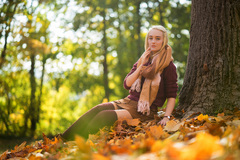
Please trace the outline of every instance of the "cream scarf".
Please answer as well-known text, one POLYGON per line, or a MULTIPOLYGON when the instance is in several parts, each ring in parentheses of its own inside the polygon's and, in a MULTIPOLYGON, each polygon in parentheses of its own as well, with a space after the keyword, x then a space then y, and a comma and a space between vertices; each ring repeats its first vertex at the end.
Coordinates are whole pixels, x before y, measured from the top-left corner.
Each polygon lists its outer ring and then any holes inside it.
MULTIPOLYGON (((163 49, 152 56, 152 60, 150 65, 146 66, 143 66, 140 72, 140 74, 136 81, 132 84, 131 89, 132 91, 136 90, 137 92, 141 92, 140 97, 138 103, 138 112, 149 115, 150 113, 150 107, 155 99, 157 95, 161 79, 160 74, 161 76, 162 71, 168 66, 171 61, 173 61, 172 54, 172 50, 170 46, 166 45, 163 49), (141 81, 142 75, 145 79, 141 90, 141 81)), ((143 53, 143 55, 139 58, 137 66, 138 68, 142 63, 142 58, 145 53, 143 53)))

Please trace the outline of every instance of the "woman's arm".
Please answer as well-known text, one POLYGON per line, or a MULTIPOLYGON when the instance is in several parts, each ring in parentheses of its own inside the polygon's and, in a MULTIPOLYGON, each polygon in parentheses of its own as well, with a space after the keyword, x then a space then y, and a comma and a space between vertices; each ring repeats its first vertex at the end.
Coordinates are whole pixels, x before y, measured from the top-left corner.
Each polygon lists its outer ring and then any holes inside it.
MULTIPOLYGON (((168 98, 167 100, 166 111, 164 115, 165 116, 170 116, 171 115, 175 105, 175 100, 177 99, 173 98, 168 98)), ((166 124, 169 120, 169 118, 165 117, 159 122, 159 124, 163 125, 167 125, 166 124)))
POLYGON ((133 86, 132 85, 137 79, 138 78, 144 64, 147 63, 151 54, 150 46, 145 52, 142 57, 142 63, 132 74, 127 77, 126 81, 126 85, 129 87, 133 86))
POLYGON ((126 78, 126 85, 130 87, 132 86, 132 85, 136 80, 139 76, 140 72, 142 68, 142 65, 141 65, 134 71, 136 72, 134 72, 126 78))

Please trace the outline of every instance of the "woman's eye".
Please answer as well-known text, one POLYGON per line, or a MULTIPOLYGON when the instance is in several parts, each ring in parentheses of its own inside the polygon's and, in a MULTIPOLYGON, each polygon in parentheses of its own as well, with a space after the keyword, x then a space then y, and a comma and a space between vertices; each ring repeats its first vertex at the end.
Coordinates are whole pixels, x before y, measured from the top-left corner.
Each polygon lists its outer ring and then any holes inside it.
POLYGON ((154 38, 150 37, 148 38, 151 40, 154 38))
POLYGON ((155 38, 158 40, 160 40, 160 38, 155 38))

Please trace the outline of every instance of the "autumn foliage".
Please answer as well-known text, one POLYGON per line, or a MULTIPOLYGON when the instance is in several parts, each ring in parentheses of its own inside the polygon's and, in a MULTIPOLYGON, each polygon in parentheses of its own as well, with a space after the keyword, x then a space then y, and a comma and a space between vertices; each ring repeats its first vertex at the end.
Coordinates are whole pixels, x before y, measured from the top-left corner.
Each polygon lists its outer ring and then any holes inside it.
POLYGON ((43 140, 34 142, 36 143, 26 146, 26 142, 16 147, 11 151, 7 151, 1 154, 0 159, 38 159, 66 159, 97 160, 133 159, 142 160, 159 160, 157 159, 166 160, 203 160, 214 159, 235 160, 240 157, 240 111, 236 109, 230 114, 226 115, 222 113, 215 116, 210 116, 196 113, 185 119, 178 119, 173 116, 166 126, 156 125, 162 117, 156 117, 155 120, 142 122, 138 119, 126 119, 118 120, 113 127, 101 129, 96 135, 90 135, 87 141, 81 137, 76 136, 75 141, 62 142, 61 137, 47 138, 43 133, 43 140))

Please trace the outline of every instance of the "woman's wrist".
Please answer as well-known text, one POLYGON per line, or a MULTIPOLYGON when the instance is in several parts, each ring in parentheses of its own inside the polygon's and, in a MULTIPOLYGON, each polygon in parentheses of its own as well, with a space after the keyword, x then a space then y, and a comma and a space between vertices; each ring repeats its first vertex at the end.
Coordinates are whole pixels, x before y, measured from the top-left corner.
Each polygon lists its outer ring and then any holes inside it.
POLYGON ((172 117, 170 116, 164 116, 164 118, 170 119, 172 117))

